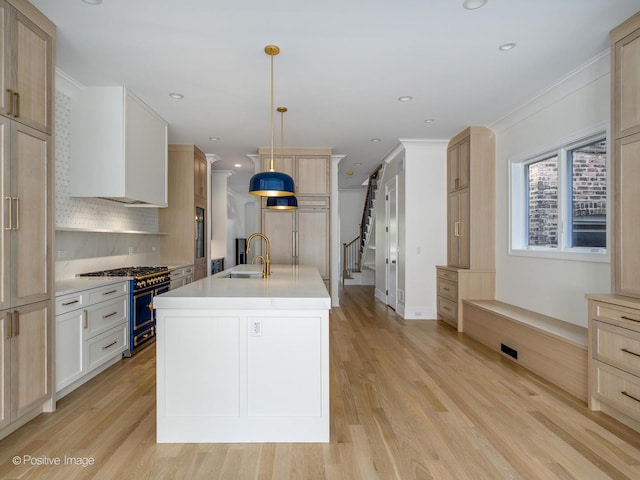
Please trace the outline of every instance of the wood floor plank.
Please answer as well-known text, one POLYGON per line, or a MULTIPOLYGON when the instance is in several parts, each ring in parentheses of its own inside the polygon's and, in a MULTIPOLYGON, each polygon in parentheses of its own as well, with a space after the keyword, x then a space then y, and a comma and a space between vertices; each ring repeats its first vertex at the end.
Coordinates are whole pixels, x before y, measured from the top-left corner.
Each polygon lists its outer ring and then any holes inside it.
POLYGON ((340 308, 333 308, 330 319, 330 371, 331 427, 329 444, 155 444, 155 350, 153 345, 131 358, 123 360, 59 401, 57 412, 41 415, 0 442, 0 479, 139 479, 146 479, 365 480, 590 479, 640 479, 640 434, 599 412, 590 412, 584 403, 446 325, 433 321, 406 321, 374 298, 372 287, 350 286, 343 288, 340 308), (23 464, 28 455, 41 458, 85 457, 94 459, 93 466, 23 464), (19 457, 21 465, 13 464, 13 457, 19 457))

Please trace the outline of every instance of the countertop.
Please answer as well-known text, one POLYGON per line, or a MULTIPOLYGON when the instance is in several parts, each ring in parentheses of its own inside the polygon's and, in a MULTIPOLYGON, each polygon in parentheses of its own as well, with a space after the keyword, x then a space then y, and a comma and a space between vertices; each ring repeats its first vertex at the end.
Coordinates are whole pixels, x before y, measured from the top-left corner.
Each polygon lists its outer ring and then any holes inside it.
MULTIPOLYGON (((233 270, 237 271, 238 267, 234 267, 155 297, 153 306, 157 309, 276 309, 280 310, 301 309, 331 309, 331 299, 317 269, 312 267, 289 265, 271 265, 272 274, 265 278, 226 278, 233 270)), ((243 271, 253 268, 260 269, 260 265, 253 266, 240 266, 243 271)))
POLYGON ((77 277, 72 279, 59 280, 55 282, 55 286, 56 296, 60 296, 94 288, 127 281, 132 277, 77 277))

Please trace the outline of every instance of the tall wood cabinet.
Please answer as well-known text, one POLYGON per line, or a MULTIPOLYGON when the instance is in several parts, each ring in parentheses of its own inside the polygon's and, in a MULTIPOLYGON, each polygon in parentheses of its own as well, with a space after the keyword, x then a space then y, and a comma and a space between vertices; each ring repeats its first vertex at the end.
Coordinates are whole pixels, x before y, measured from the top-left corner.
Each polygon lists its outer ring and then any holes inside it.
POLYGON ((198 280, 208 275, 207 262, 209 243, 206 237, 207 185, 207 163, 205 154, 194 145, 168 145, 168 207, 159 210, 159 230, 164 233, 160 240, 161 256, 166 263, 177 265, 193 265, 193 281, 198 280))
POLYGON ((463 332, 462 317, 462 299, 493 299, 495 289, 495 137, 492 131, 485 127, 473 127, 464 130, 450 140, 447 152, 447 266, 437 266, 438 317, 463 332))
MULTIPOLYGON (((290 174, 294 179, 298 206, 297 210, 271 210, 266 208, 266 199, 262 199, 261 222, 261 231, 270 239, 271 249, 271 263, 276 264, 296 264, 316 267, 327 286, 330 280, 330 205, 331 183, 331 149, 285 149, 284 151, 276 150, 274 157, 275 170, 290 174)), ((268 170, 271 156, 270 149, 262 148, 259 151, 262 171, 268 170)))
POLYGON ((53 409, 53 330, 54 316, 52 300, 54 291, 53 260, 54 222, 53 208, 54 202, 53 121, 53 80, 55 26, 25 0, 0 0, 3 75, 0 108, 0 236, 0 406, 0 439, 42 411, 53 409))
POLYGON ((611 125, 613 152, 612 174, 613 204, 612 240, 613 290, 616 294, 640 298, 640 250, 639 246, 640 232, 640 185, 637 180, 640 176, 640 14, 639 12, 611 32, 611 56, 612 60, 611 91, 612 106, 611 125))
POLYGON ((589 406, 593 410, 600 410, 612 416, 630 427, 640 431, 640 228, 638 221, 640 214, 640 120, 640 11, 611 31, 611 128, 613 150, 612 177, 613 218, 611 231, 612 271, 612 295, 587 295, 589 302, 589 406))

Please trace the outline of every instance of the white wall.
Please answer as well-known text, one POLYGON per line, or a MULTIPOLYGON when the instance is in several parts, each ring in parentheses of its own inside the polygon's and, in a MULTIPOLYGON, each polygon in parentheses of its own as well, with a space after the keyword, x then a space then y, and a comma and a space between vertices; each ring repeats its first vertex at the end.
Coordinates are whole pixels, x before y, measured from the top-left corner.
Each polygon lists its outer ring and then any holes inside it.
POLYGON ((404 302, 399 294, 397 312, 406 319, 435 319, 437 315, 436 296, 436 274, 435 265, 446 264, 446 141, 401 140, 399 145, 385 160, 386 166, 375 207, 376 215, 376 296, 384 301, 386 247, 384 186, 397 174, 399 247, 398 258, 398 288, 404 291, 404 302))
POLYGON ((496 179, 497 222, 496 229, 496 299, 583 326, 587 326, 587 305, 583 295, 589 292, 610 292, 610 263, 601 263, 555 259, 525 257, 509 255, 509 161, 526 157, 563 143, 563 140, 609 121, 609 56, 604 54, 550 88, 537 98, 492 127, 496 133, 497 150, 496 179))
POLYGON ((358 189, 339 190, 338 195, 338 200, 340 208, 338 212, 340 228, 340 244, 348 243, 359 235, 359 226, 361 221, 367 189, 365 187, 358 189))

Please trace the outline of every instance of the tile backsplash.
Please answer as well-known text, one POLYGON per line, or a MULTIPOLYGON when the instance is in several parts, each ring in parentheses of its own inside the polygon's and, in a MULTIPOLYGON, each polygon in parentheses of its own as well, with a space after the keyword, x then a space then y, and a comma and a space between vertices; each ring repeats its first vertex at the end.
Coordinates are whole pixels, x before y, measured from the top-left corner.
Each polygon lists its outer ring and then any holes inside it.
POLYGON ((73 99, 57 89, 55 112, 55 190, 56 212, 56 280, 73 277, 76 273, 132 265, 150 265, 159 263, 159 235, 152 233, 158 231, 158 213, 156 208, 131 208, 119 203, 103 199, 70 197, 69 191, 70 146, 73 141, 70 130, 70 118, 73 99), (128 232, 151 232, 151 233, 130 233, 128 232))

